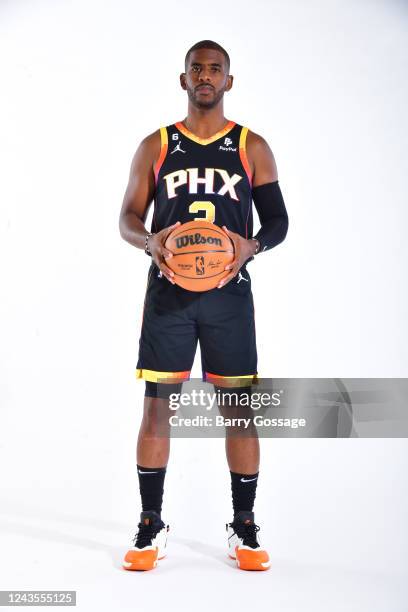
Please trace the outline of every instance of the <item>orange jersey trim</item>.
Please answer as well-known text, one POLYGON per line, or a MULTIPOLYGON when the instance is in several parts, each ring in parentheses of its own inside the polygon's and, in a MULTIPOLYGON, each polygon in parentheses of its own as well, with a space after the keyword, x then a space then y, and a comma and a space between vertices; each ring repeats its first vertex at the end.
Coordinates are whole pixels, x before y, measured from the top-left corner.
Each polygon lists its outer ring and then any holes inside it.
POLYGON ((159 159, 157 161, 154 169, 155 179, 157 185, 158 174, 166 156, 168 148, 168 138, 167 131, 166 127, 160 127, 161 143, 161 147, 159 159))
POLYGON ((248 127, 243 127, 241 131, 239 143, 239 152, 240 158, 251 185, 252 185, 252 174, 250 166, 248 160, 246 150, 246 139, 248 131, 248 127))
POLYGON ((195 135, 180 122, 175 123, 176 128, 185 136, 189 138, 199 144, 203 145, 207 145, 224 136, 235 126, 236 122, 232 121, 229 121, 224 128, 220 130, 216 133, 210 137, 206 138, 202 138, 195 135))

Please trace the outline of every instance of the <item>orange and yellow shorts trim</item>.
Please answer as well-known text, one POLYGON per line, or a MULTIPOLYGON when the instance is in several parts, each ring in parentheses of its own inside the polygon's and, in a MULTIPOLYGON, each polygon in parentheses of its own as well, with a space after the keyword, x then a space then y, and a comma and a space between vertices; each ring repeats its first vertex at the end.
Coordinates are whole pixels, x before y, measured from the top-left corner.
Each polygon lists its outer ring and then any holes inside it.
MULTIPOLYGON (((256 384, 259 379, 257 373, 244 375, 225 376, 207 372, 203 372, 202 378, 203 382, 208 382, 219 387, 231 388, 242 387, 246 387, 253 384, 256 384)), ((143 379, 147 382, 165 384, 179 384, 190 379, 190 371, 172 372, 167 372, 136 368, 136 379, 143 379)))

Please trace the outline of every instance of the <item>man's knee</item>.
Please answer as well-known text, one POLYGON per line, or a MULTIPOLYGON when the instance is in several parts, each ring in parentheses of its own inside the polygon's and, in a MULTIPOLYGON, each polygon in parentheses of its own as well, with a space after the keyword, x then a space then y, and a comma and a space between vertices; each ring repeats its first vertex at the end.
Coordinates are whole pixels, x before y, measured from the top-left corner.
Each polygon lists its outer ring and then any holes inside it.
POLYGON ((254 412, 251 406, 251 387, 231 388, 223 388, 215 387, 219 399, 218 406, 220 414, 228 424, 225 428, 226 437, 257 437, 255 425, 253 423, 254 412))
POLYGON ((217 401, 220 413, 224 416, 230 415, 234 411, 237 415, 240 414, 247 417, 252 414, 251 403, 251 387, 239 387, 235 388, 221 387, 214 385, 215 390, 217 394, 217 401))
POLYGON ((170 395, 175 394, 173 393, 180 394, 181 392, 183 383, 161 383, 146 381, 145 384, 145 397, 156 398, 169 399, 170 395))
POLYGON ((171 393, 181 393, 182 384, 167 384, 153 383, 146 381, 143 418, 141 427, 144 437, 154 437, 169 436, 170 424, 169 418, 173 413, 169 407, 169 397, 171 393))

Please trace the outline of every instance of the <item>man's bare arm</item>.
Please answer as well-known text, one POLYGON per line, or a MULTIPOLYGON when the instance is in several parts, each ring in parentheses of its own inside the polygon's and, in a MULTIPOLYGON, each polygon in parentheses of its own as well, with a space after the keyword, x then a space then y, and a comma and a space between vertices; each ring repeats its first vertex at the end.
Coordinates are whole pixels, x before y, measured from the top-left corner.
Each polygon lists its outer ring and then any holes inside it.
MULTIPOLYGON (((144 249, 146 237, 149 233, 145 226, 145 222, 150 205, 154 197, 155 187, 154 167, 157 159, 159 158, 161 145, 160 131, 158 130, 141 141, 132 161, 128 185, 125 194, 120 214, 119 227, 122 238, 137 248, 144 249)), ((154 262, 168 280, 174 284, 174 272, 165 264, 165 259, 171 257, 172 253, 164 246, 167 236, 180 222, 176 223, 156 233, 148 239, 148 246, 154 262)))
POLYGON ((132 160, 128 184, 125 193, 119 219, 119 227, 122 238, 134 246, 138 248, 144 249, 145 243, 145 237, 148 232, 144 225, 150 205, 154 197, 155 186, 154 171, 154 165, 160 154, 160 131, 158 130, 145 138, 140 144, 132 160))
POLYGON ((252 184, 252 188, 268 183, 278 181, 278 176, 277 167, 273 153, 266 140, 262 137, 254 132, 248 131, 247 140, 247 156, 252 172, 253 181, 252 184))

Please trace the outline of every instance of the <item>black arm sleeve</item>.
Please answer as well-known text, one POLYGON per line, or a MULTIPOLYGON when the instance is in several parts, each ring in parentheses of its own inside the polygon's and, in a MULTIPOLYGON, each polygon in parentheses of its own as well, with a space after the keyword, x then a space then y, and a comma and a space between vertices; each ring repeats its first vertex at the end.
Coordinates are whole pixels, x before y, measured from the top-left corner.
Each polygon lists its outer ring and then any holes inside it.
POLYGON ((284 201, 278 181, 272 182, 252 188, 252 196, 259 218, 262 227, 254 237, 259 241, 260 245, 258 253, 271 249, 280 243, 285 239, 288 229, 288 217, 284 201))

